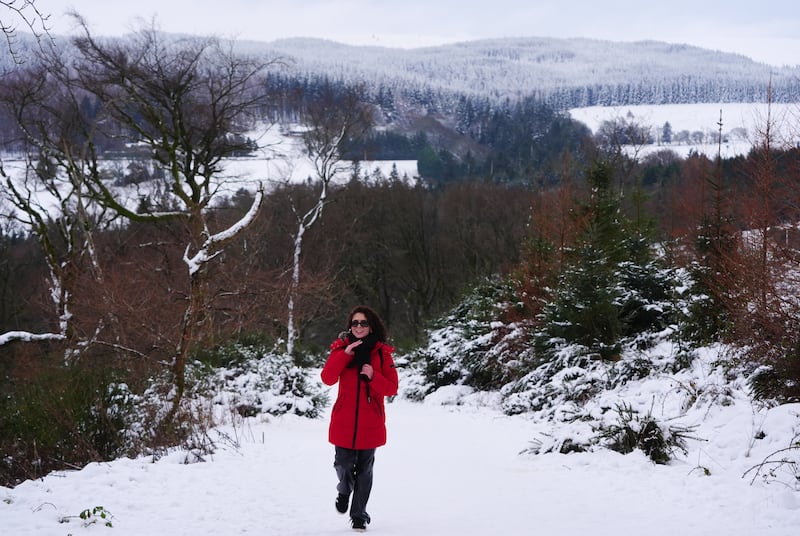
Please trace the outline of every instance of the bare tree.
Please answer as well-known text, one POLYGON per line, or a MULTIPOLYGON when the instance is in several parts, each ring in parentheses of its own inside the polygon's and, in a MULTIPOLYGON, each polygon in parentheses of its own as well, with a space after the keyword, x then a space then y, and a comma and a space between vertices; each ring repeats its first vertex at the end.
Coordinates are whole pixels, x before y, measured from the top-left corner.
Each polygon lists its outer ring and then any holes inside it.
POLYGON ((58 340, 67 342, 65 360, 68 365, 79 356, 78 348, 86 341, 80 341, 72 329, 73 320, 74 286, 79 273, 90 269, 96 277, 100 276, 93 246, 93 229, 104 220, 102 207, 92 207, 83 187, 88 171, 97 167, 97 155, 91 142, 91 123, 83 115, 79 95, 74 92, 75 88, 61 83, 56 73, 64 66, 51 49, 49 60, 14 72, 5 77, 0 85, 0 102, 15 122, 20 136, 7 142, 13 147, 21 149, 25 155, 24 165, 18 170, 7 169, 0 161, 0 175, 6 183, 2 198, 8 203, 9 209, 3 216, 32 234, 40 243, 49 272, 49 288, 57 319, 57 328, 51 333, 10 332, 0 336, 0 345, 15 340, 58 340))
MULTIPOLYGON (((6 47, 14 63, 21 64, 23 61, 17 48, 17 27, 19 23, 27 27, 38 41, 50 33, 47 24, 50 15, 42 13, 35 4, 35 0, 4 0, 0 2, 0 7, 8 11, 0 19, 0 29, 6 41, 6 47)), ((63 311, 58 315, 62 319, 60 332, 36 334, 25 331, 18 331, 0 334, 0 346, 15 340, 64 340, 66 336, 66 326, 62 320, 68 317, 63 314, 66 295, 52 294, 56 305, 56 309, 63 311)), ((8 181, 9 176, 3 162, 0 157, 0 176, 9 188, 5 199, 13 205, 17 205, 16 201, 21 201, 25 205, 24 195, 10 188, 8 181)), ((30 217, 35 228, 42 229, 41 225, 44 221, 41 217, 44 213, 34 211, 33 213, 22 210, 22 218, 30 217)), ((58 270, 53 271, 52 257, 48 257, 48 264, 51 268, 51 281, 56 285, 60 277, 58 270)))
POLYGON ((755 256, 756 261, 752 267, 754 277, 749 277, 746 286, 753 290, 758 289, 753 297, 753 304, 760 313, 766 311, 769 299, 770 289, 774 290, 774 276, 771 272, 770 262, 774 257, 773 246, 770 234, 779 222, 778 202, 782 202, 788 192, 782 190, 779 179, 777 155, 779 151, 775 138, 777 130, 772 111, 772 90, 771 83, 768 87, 767 114, 759 130, 758 137, 748 160, 748 178, 751 183, 752 195, 742 203, 747 220, 745 224, 752 232, 752 236, 755 240, 745 240, 744 246, 755 256))
MULTIPOLYGON (((143 223, 182 222, 189 238, 182 255, 188 277, 184 311, 175 351, 169 362, 173 385, 170 408, 161 421, 168 425, 178 412, 185 388, 185 369, 187 357, 210 322, 208 286, 212 261, 255 220, 263 201, 263 188, 258 187, 251 205, 243 217, 223 228, 213 216, 214 202, 227 184, 220 176, 225 158, 251 146, 246 134, 259 123, 266 101, 262 75, 275 62, 235 55, 226 44, 216 39, 169 38, 153 29, 144 29, 123 40, 96 39, 80 16, 74 14, 83 33, 72 40, 78 55, 71 65, 53 62, 49 65, 60 83, 76 94, 81 93, 97 106, 83 140, 89 159, 83 159, 79 186, 82 198, 89 199, 113 218, 143 223), (108 181, 97 157, 97 140, 102 139, 136 144, 147 149, 153 160, 165 170, 164 184, 159 187, 168 199, 157 207, 147 206, 116 188, 108 181)), ((58 153, 60 140, 41 136, 42 154, 58 153)))
POLYGON ((611 120, 603 121, 595 136, 598 146, 604 154, 606 159, 619 174, 618 195, 623 198, 626 193, 626 185, 631 179, 640 154, 644 146, 650 142, 651 135, 649 126, 639 123, 629 111, 627 117, 617 117, 611 120))
POLYGON ((797 215, 787 202, 793 198, 786 162, 789 153, 785 152, 786 144, 780 138, 780 117, 776 117, 772 108, 771 82, 767 89, 767 110, 757 129, 757 138, 744 164, 746 190, 738 205, 744 219, 742 223, 746 230, 741 241, 736 287, 742 298, 738 313, 738 334, 748 348, 746 353, 755 361, 782 370, 789 382, 796 382, 799 369, 791 366, 797 351, 797 326, 800 319, 800 311, 795 293, 790 291, 796 283, 797 249, 786 240, 797 215))
POLYGON ((353 164, 343 160, 343 154, 349 141, 360 136, 371 127, 373 119, 370 108, 361 102, 359 89, 341 90, 328 86, 320 98, 307 105, 303 115, 307 128, 303 135, 306 153, 314 168, 318 187, 318 196, 313 206, 304 211, 294 205, 292 207, 296 217, 297 227, 293 235, 294 246, 292 272, 288 301, 287 338, 287 352, 292 355, 295 342, 298 336, 295 324, 295 303, 300 282, 300 265, 304 235, 321 217, 328 198, 331 181, 349 171, 353 164))
POLYGON ((36 0, 1 0, 0 7, 10 10, 10 18, 6 17, 0 17, 0 28, 6 40, 7 49, 8 49, 14 62, 19 63, 23 61, 18 52, 16 47, 17 25, 15 22, 20 22, 29 29, 35 38, 39 41, 50 33, 47 24, 50 15, 40 11, 36 4, 36 0))
POLYGON ((155 160, 166 169, 169 188, 175 207, 173 211, 137 213, 114 193, 98 175, 88 185, 91 195, 101 203, 131 220, 158 221, 177 219, 184 221, 190 238, 183 255, 189 281, 187 303, 181 324, 181 334, 171 366, 175 392, 171 409, 164 422, 169 422, 177 411, 184 391, 186 360, 200 332, 207 327, 209 265, 231 240, 247 228, 255 219, 263 201, 263 188, 259 188, 248 212, 238 221, 223 229, 212 231, 209 218, 212 202, 222 186, 216 177, 222 169, 222 159, 246 148, 244 135, 257 119, 265 100, 261 76, 271 62, 236 56, 215 39, 168 40, 152 29, 138 32, 131 44, 114 44, 95 39, 81 20, 85 35, 74 42, 82 56, 76 72, 79 83, 103 102, 105 113, 151 151, 155 160))

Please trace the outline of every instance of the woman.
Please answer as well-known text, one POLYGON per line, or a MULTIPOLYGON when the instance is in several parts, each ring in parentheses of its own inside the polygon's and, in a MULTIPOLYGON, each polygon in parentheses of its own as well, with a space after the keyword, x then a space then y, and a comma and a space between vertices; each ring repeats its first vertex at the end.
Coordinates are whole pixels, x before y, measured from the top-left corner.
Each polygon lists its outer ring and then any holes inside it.
POLYGON ((371 520, 366 509, 372 486, 375 449, 386 443, 384 397, 396 395, 398 390, 398 376, 392 357, 393 348, 386 344, 387 335, 383 322, 371 308, 359 305, 351 311, 347 321, 348 330, 331 344, 331 352, 321 372, 322 381, 329 386, 339 382, 337 399, 333 407, 329 431, 329 440, 335 447, 334 467, 338 478, 336 506, 337 511, 343 514, 347 511, 351 493, 353 497, 349 506, 351 522, 354 530, 363 532, 371 520))

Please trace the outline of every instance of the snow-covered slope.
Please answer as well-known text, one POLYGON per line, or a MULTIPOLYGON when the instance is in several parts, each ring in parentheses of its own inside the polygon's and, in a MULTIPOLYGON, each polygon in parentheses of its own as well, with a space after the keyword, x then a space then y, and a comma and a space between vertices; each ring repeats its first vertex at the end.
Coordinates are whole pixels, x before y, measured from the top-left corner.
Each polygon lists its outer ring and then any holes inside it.
MULTIPOLYGON (((453 99, 455 95, 467 95, 498 103, 507 98, 536 95, 562 108, 600 104, 652 104, 706 102, 760 102, 766 100, 766 86, 771 83, 775 102, 796 102, 800 93, 800 66, 776 67, 754 61, 744 56, 686 45, 653 41, 619 42, 580 38, 561 39, 532 37, 480 40, 432 47, 408 49, 348 45, 320 39, 298 38, 269 41, 236 41, 235 46, 239 52, 282 59, 283 71, 304 76, 324 76, 364 84, 373 92, 390 91, 425 98, 453 99)), ((23 58, 35 52, 38 42, 27 34, 19 34, 17 49, 23 58)), ((10 58, 0 56, 0 73, 17 68, 10 58)), ((67 38, 56 36, 56 42, 66 46, 67 38)))
POLYGON ((712 102, 719 100, 731 102, 765 101, 767 83, 772 83, 774 101, 790 101, 800 93, 799 68, 777 68, 755 62, 743 56, 689 46, 650 41, 626 43, 585 39, 527 38, 509 38, 470 42, 419 49, 399 49, 345 45, 317 39, 286 39, 267 43, 243 42, 236 45, 243 51, 276 55, 287 58, 300 73, 315 73, 351 81, 365 82, 370 88, 390 88, 394 91, 460 93, 497 101, 529 95, 537 95, 549 100, 556 99, 569 100, 573 106, 620 103, 637 104, 712 102))

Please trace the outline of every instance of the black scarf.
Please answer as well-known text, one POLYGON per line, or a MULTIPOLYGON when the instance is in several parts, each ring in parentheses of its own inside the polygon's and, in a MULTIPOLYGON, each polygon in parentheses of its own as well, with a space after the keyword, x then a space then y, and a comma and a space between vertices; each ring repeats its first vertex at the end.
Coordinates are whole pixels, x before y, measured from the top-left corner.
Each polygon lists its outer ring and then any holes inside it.
MULTIPOLYGON (((362 343, 354 348, 354 356, 349 365, 349 367, 356 367, 359 371, 364 364, 370 364, 370 356, 373 349, 378 341, 377 335, 371 332, 366 336, 361 339, 362 343)), ((348 333, 348 340, 350 344, 358 340, 352 333, 348 333)))

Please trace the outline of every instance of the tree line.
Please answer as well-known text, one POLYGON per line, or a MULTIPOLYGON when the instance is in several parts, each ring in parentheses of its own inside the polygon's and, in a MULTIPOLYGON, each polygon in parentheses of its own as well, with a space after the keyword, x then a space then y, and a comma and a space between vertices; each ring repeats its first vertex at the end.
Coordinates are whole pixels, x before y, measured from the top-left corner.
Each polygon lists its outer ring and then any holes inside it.
POLYGON ((763 65, 740 56, 686 46, 682 47, 656 42, 630 44, 574 39, 511 38, 438 47, 423 51, 334 46, 313 41, 263 44, 265 49, 276 50, 295 58, 295 67, 289 72, 302 77, 327 76, 338 80, 367 82, 372 97, 384 99, 391 97, 400 116, 409 111, 433 112, 453 118, 461 100, 465 95, 477 103, 485 102, 495 110, 530 95, 558 110, 597 105, 625 105, 700 102, 764 102, 763 85, 771 78, 774 90, 773 102, 794 102, 799 95, 796 68, 763 65))

